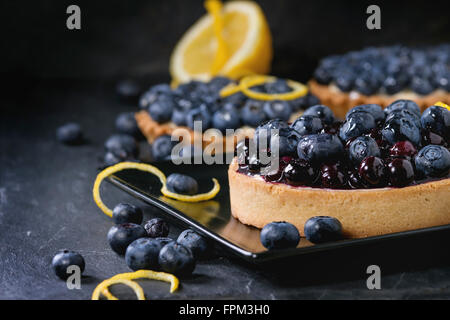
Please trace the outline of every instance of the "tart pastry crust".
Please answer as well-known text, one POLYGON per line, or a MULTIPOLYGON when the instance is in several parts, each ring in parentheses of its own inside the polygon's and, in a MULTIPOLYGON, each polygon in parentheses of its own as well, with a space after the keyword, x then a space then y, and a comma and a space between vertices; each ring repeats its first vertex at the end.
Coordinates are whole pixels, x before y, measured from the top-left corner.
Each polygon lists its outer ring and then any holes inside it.
POLYGON ((358 105, 367 104, 377 104, 383 107, 386 107, 393 102, 400 99, 407 99, 412 100, 418 104, 422 112, 427 108, 435 104, 436 102, 441 101, 447 104, 450 103, 450 93, 443 90, 437 90, 426 96, 421 96, 413 92, 404 91, 394 95, 381 94, 366 96, 355 91, 352 91, 348 93, 341 91, 334 85, 324 85, 320 84, 315 80, 309 80, 309 87, 312 94, 318 97, 322 104, 329 106, 333 111, 337 117, 344 119, 347 112, 352 108, 358 105))
POLYGON ((331 216, 336 218, 342 223, 344 235, 350 238, 360 238, 442 225, 450 224, 450 178, 439 180, 402 188, 359 189, 353 190, 336 190, 305 187, 294 187, 284 184, 268 183, 258 176, 250 176, 237 172, 238 165, 236 157, 229 167, 228 172, 232 215, 243 223, 260 228, 271 222, 278 221, 286 221, 293 224, 303 233, 305 221, 314 216, 331 216))

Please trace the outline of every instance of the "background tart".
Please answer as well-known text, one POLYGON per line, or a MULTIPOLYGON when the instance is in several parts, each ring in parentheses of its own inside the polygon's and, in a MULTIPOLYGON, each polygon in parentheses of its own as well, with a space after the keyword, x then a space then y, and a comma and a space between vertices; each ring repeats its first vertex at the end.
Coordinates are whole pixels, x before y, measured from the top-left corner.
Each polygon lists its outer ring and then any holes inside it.
POLYGON ((259 176, 250 176, 238 172, 238 164, 235 158, 228 171, 232 215, 243 223, 260 228, 273 221, 286 221, 292 223, 302 232, 306 221, 313 216, 332 216, 338 219, 342 224, 344 233, 347 237, 360 238, 435 226, 450 224, 450 182, 449 178, 401 188, 358 189, 352 190, 337 190, 306 187, 294 187, 279 183, 268 183, 259 176))

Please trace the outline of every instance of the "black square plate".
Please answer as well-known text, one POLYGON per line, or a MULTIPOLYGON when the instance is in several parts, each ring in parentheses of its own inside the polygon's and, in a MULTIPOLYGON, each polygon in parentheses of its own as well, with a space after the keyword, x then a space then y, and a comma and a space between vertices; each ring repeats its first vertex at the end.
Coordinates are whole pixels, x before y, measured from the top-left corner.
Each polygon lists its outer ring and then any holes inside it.
POLYGON ((183 224, 212 239, 218 244, 240 257, 248 261, 258 263, 291 256, 296 256, 321 251, 332 250, 338 248, 362 245, 395 238, 400 238, 447 229, 450 229, 450 225, 429 228, 379 236, 360 239, 350 239, 325 244, 315 245, 302 238, 297 248, 283 250, 269 251, 264 248, 259 240, 260 230, 243 224, 233 218, 230 211, 229 192, 227 172, 228 165, 175 165, 171 162, 162 162, 155 165, 168 176, 171 172, 183 173, 196 178, 199 183, 200 192, 207 192, 213 185, 211 178, 217 178, 221 186, 220 192, 213 200, 197 203, 186 203, 166 198, 160 192, 161 185, 158 179, 154 176, 134 170, 126 170, 109 177, 107 181, 135 197, 161 209, 166 214, 183 224))

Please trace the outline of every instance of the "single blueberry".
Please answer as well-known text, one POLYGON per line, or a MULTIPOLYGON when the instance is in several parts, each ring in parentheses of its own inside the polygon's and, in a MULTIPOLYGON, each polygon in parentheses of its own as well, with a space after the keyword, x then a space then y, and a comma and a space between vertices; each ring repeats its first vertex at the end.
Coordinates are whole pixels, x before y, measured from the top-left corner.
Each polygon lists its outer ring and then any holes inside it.
POLYGON ((195 259, 193 254, 190 249, 178 243, 172 242, 165 245, 161 250, 159 254, 158 261, 161 269, 166 272, 180 276, 188 276, 192 273, 195 268, 195 259))
POLYGON ((298 144, 297 151, 299 158, 307 161, 313 164, 319 164, 324 162, 330 159, 339 159, 343 157, 344 153, 344 147, 342 143, 339 138, 334 135, 323 133, 321 134, 317 134, 309 135, 302 137, 298 144))
POLYGON ((438 87, 448 92, 450 91, 450 71, 446 71, 441 73, 440 73, 435 77, 437 78, 436 81, 438 87))
POLYGON ((55 273, 60 279, 65 280, 74 272, 67 269, 71 266, 77 266, 80 270, 81 274, 85 268, 85 262, 83 257, 79 253, 65 249, 60 251, 53 257, 52 262, 52 267, 55 273))
POLYGON ((265 87, 265 91, 269 94, 279 94, 286 93, 292 91, 292 88, 290 87, 285 79, 278 79, 272 82, 268 82, 263 86, 265 87))
POLYGON ((413 101, 409 100, 396 100, 384 109, 384 112, 387 114, 391 113, 396 110, 406 109, 420 117, 421 113, 419 106, 413 101))
POLYGON ((147 238, 143 237, 135 240, 127 247, 125 255, 125 261, 128 267, 134 271, 141 270, 158 269, 158 257, 161 250, 163 246, 161 242, 151 238, 147 238))
POLYGON ((171 136, 169 135, 163 135, 159 137, 153 142, 153 143, 151 147, 152 151, 152 155, 155 160, 158 161, 166 160, 170 158, 172 150, 175 144, 175 142, 171 140, 171 136))
POLYGON ((113 210, 113 217, 112 217, 115 224, 119 224, 130 223, 140 224, 142 223, 143 215, 142 209, 136 206, 129 204, 125 203, 121 203, 117 205, 116 205, 113 210))
POLYGON ((385 124, 381 132, 383 137, 388 143, 392 145, 398 142, 407 140, 411 142, 416 146, 419 146, 421 142, 421 136, 420 129, 416 125, 412 119, 407 117, 391 117, 385 124))
POLYGON ((153 103, 157 100, 159 96, 168 95, 172 94, 171 93, 171 89, 169 85, 167 84, 159 84, 152 87, 141 95, 139 102, 139 107, 142 109, 146 109, 150 106, 149 105, 153 103))
POLYGON ((372 138, 368 136, 360 136, 351 142, 349 149, 349 154, 350 158, 355 164, 359 165, 364 158, 371 156, 380 157, 380 150, 376 141, 372 138))
POLYGON ((62 142, 62 143, 70 145, 74 145, 79 144, 83 142, 83 136, 81 126, 77 123, 67 123, 57 129, 56 134, 58 141, 62 142))
POLYGON ((159 123, 164 123, 170 121, 172 116, 172 113, 175 107, 175 103, 172 96, 165 95, 161 95, 152 103, 148 106, 148 111, 150 115, 153 120, 159 123))
POLYGON ((324 105, 317 105, 307 108, 303 114, 304 116, 308 115, 315 116, 319 117, 323 122, 325 124, 331 124, 335 121, 334 115, 331 109, 328 107, 324 105))
POLYGON ((141 92, 141 88, 138 82, 135 81, 131 79, 126 79, 117 83, 116 87, 116 91, 119 97, 120 98, 126 101, 135 102, 141 92))
POLYGON ((141 226, 137 224, 131 223, 127 223, 111 227, 107 235, 107 238, 112 250, 121 255, 125 253, 126 249, 130 243, 137 239, 142 238, 147 236, 146 230, 141 226))
POLYGON ((358 112, 366 112, 372 115, 376 122, 384 121, 385 115, 382 108, 382 107, 376 104, 367 104, 363 105, 360 105, 356 106, 347 112, 346 116, 346 120, 352 114, 358 112))
POLYGON ((376 123, 374 117, 370 113, 364 112, 356 112, 349 114, 346 120, 341 127, 339 131, 339 136, 343 141, 347 141, 351 139, 362 135, 368 132, 376 127, 376 123))
POLYGON ((381 81, 376 77, 375 78, 374 74, 370 74, 370 77, 369 75, 365 75, 356 77, 354 87, 355 90, 365 95, 369 96, 375 94, 379 89, 381 85, 381 81))
POLYGON ((150 238, 155 238, 166 237, 169 233, 169 227, 168 223, 164 220, 160 218, 154 218, 150 220, 144 225, 145 230, 146 229, 147 233, 150 238))
POLYGON ((413 91, 421 95, 427 95, 434 91, 434 87, 431 82, 427 78, 415 76, 412 80, 410 86, 413 91))
POLYGON ((291 127, 297 131, 300 135, 305 135, 318 133, 323 129, 323 125, 321 119, 315 116, 309 115, 304 115, 293 121, 295 122, 291 124, 291 127))
POLYGON ((262 101, 250 99, 248 100, 247 100, 242 109, 241 114, 242 121, 244 124, 252 127, 256 127, 265 121, 267 118, 263 108, 264 103, 262 101))
POLYGON ((177 242, 173 239, 168 237, 158 237, 153 239, 159 242, 160 242, 162 247, 169 243, 173 243, 177 242))
POLYGON ((444 177, 449 174, 450 166, 450 151, 444 147, 435 145, 428 145, 420 150, 415 159, 415 164, 416 168, 423 176, 428 177, 444 177))
POLYGON ((288 121, 292 112, 292 108, 290 104, 286 101, 279 100, 276 100, 272 101, 268 101, 264 103, 263 108, 264 111, 268 119, 280 119, 284 121, 288 121))
MULTIPOLYGON (((297 145, 301 138, 301 136, 296 130, 292 128, 284 129, 279 131, 278 142, 278 157, 289 156, 295 156, 297 152, 297 145)), ((278 140, 271 138, 270 147, 272 153, 275 149, 277 147, 276 142, 278 140)))
POLYGON ((223 133, 225 133, 227 128, 228 129, 236 129, 240 126, 240 122, 239 111, 236 109, 231 109, 227 110, 223 109, 215 112, 213 116, 213 120, 212 121, 213 127, 219 130, 223 133))
POLYGON ((210 243, 206 238, 201 235, 190 229, 182 231, 177 239, 177 243, 182 245, 190 249, 196 259, 200 258, 204 258, 209 255, 210 247, 210 243))
POLYGON ((320 67, 316 69, 314 73, 314 77, 317 82, 321 84, 327 85, 333 80, 332 71, 323 66, 320 66, 320 67))
POLYGON ((443 137, 448 140, 450 140, 450 112, 448 109, 438 106, 432 106, 427 108, 422 115, 421 119, 421 123, 423 128, 443 137))
POLYGON ((333 217, 323 216, 318 216, 310 218, 306 222, 304 228, 304 233, 307 240, 315 244, 319 244, 333 241, 337 241, 343 239, 342 226, 338 219, 333 217))
POLYGON ((222 76, 217 76, 213 78, 212 78, 208 84, 209 88, 212 92, 217 92, 217 93, 226 86, 230 84, 232 81, 232 80, 226 77, 222 76))
POLYGON ((166 182, 167 189, 172 192, 179 194, 191 195, 195 195, 198 191, 198 185, 197 181, 193 178, 189 176, 177 173, 173 173, 168 176, 166 182))
POLYGON ((195 108, 191 110, 187 113, 187 118, 186 120, 187 126, 193 130, 199 130, 203 131, 209 128, 211 123, 211 115, 206 104, 202 104, 197 108, 195 108))
POLYGON ((286 222, 273 222, 264 226, 260 234, 260 240, 264 247, 270 250, 284 249, 291 248, 295 248, 298 244, 300 240, 300 235, 298 230, 295 226, 290 223, 286 222))
POLYGON ((134 137, 130 135, 124 134, 115 134, 110 136, 105 143, 105 149, 113 154, 119 158, 122 159, 137 158, 139 150, 138 145, 134 137))
POLYGON ((414 123, 416 127, 421 128, 422 126, 420 119, 420 118, 417 114, 413 113, 407 109, 398 109, 393 111, 387 115, 385 121, 388 122, 393 118, 407 118, 413 122, 414 123))
POLYGON ((171 121, 175 124, 179 126, 186 126, 187 115, 190 109, 186 110, 178 108, 175 108, 173 111, 171 119, 171 121))
POLYGON ((121 133, 131 135, 135 137, 137 137, 140 135, 140 131, 135 118, 134 112, 125 112, 125 113, 118 114, 120 115, 116 118, 115 124, 116 130, 121 133))
POLYGON ((355 80, 355 76, 353 72, 345 71, 346 72, 341 72, 335 77, 335 81, 337 86, 340 90, 344 92, 348 92, 352 90, 354 86, 355 80))
POLYGON ((281 131, 287 131, 290 129, 289 125, 285 122, 279 119, 274 119, 265 122, 259 125, 256 129, 254 135, 254 141, 258 149, 264 147, 270 148, 271 142, 273 136, 279 136, 281 131))

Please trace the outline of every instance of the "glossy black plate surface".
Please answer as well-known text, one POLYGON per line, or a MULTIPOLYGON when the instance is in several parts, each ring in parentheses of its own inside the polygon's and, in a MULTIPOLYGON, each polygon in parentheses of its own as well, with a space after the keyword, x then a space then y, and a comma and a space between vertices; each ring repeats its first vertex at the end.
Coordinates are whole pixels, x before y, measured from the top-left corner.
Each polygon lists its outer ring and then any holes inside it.
POLYGON ((124 191, 145 202, 161 209, 166 215, 214 240, 218 244, 248 261, 257 262, 262 262, 276 259, 345 247, 360 245, 397 238, 407 237, 413 235, 422 234, 445 229, 450 229, 450 225, 436 227, 385 235, 360 239, 352 239, 319 245, 315 245, 302 238, 297 248, 277 251, 268 251, 261 244, 259 238, 260 230, 243 224, 238 221, 231 216, 227 172, 228 165, 175 165, 170 162, 162 162, 155 165, 167 175, 174 172, 183 173, 195 177, 199 183, 200 192, 207 192, 213 185, 211 178, 215 177, 220 181, 221 190, 214 200, 197 203, 185 203, 166 198, 160 193, 161 184, 155 176, 134 170, 127 170, 112 176, 107 180, 124 191))

